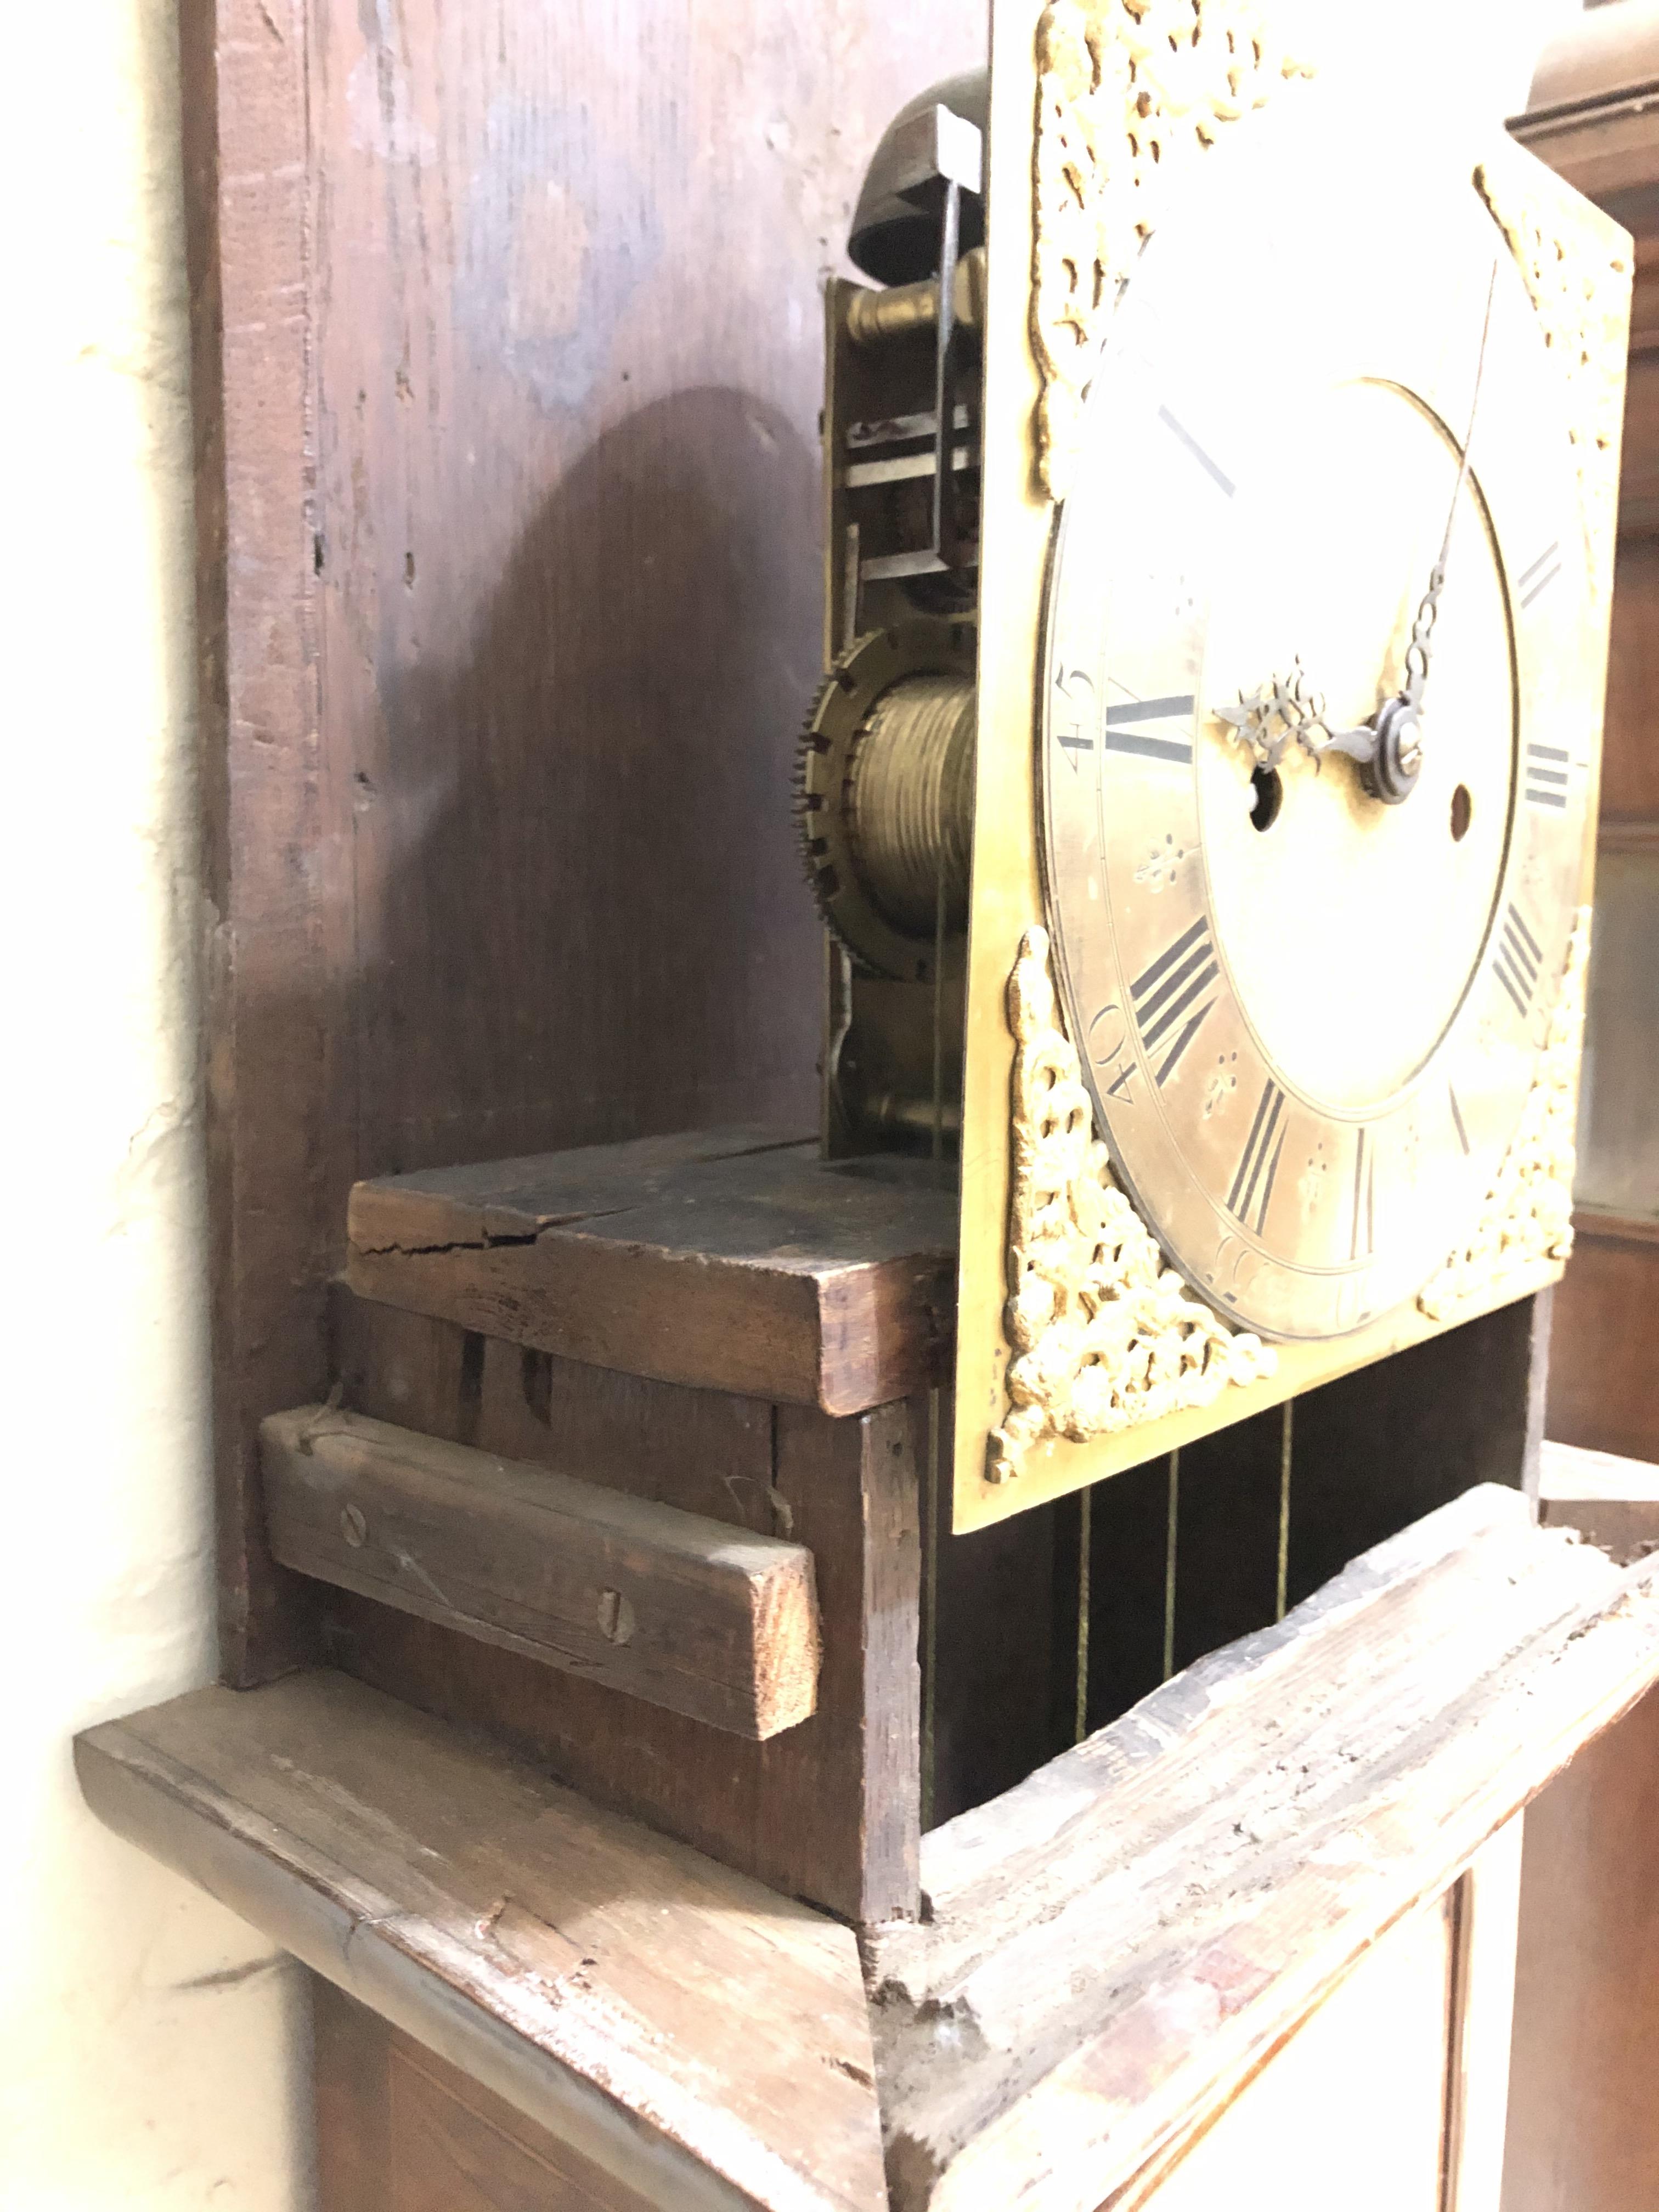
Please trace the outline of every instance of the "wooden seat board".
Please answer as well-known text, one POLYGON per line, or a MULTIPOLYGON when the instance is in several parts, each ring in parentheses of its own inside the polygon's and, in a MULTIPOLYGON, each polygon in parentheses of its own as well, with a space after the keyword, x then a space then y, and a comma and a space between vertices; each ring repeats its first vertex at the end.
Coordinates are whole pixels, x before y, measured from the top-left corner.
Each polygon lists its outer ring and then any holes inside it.
POLYGON ((788 1133, 736 1129, 374 1180, 355 1187, 349 1212, 348 1281, 361 1294, 561 1356, 668 1381, 853 1414, 936 1382, 950 1337, 956 1258, 955 1191, 930 1162, 895 1159, 828 1163, 788 1133))

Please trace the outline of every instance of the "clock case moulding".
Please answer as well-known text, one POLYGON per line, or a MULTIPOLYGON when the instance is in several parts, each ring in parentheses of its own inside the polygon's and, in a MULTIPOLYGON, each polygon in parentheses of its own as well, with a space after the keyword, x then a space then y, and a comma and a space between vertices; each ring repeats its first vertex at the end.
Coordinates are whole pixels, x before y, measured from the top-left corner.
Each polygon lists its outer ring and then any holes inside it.
POLYGON ((1588 611, 1567 681, 1589 737, 1585 833, 1524 1110, 1484 1195, 1418 1295, 1346 1335, 1274 1343, 1234 1327, 1181 1276, 1112 1170, 1054 987, 1041 839, 1040 738, 1046 600, 1057 519, 1077 475, 1088 387, 1140 251, 1182 191, 1217 187, 1240 133, 1292 128, 1297 104, 1319 101, 1316 58, 1277 43, 1266 12, 1229 0, 1093 0, 994 9, 989 78, 942 86, 896 118, 874 165, 854 227, 853 255, 886 289, 836 279, 827 289, 825 684, 807 724, 799 803, 809 868, 829 920, 823 1141, 832 1157, 890 1148, 963 1160, 953 1516, 959 1531, 988 1524, 1146 1461, 1557 1281, 1571 1245, 1571 1187, 1630 294, 1630 241, 1616 226, 1496 128, 1447 154, 1446 173, 1481 200, 1524 285, 1556 374, 1583 519, 1588 611), (886 750, 864 741, 891 708, 886 750))

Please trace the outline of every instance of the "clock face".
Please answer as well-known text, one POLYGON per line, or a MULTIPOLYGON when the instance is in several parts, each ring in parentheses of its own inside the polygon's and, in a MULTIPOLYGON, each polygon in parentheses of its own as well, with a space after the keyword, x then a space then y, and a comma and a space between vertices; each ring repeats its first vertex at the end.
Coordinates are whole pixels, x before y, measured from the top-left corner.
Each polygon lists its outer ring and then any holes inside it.
POLYGON ((1398 182, 1340 149, 1261 133, 1151 240, 1120 303, 1086 408, 1084 454, 1052 550, 1039 720, 1047 903, 1067 1021, 1118 1175, 1188 1281, 1242 1325, 1286 1340, 1344 1334, 1414 1294, 1471 1231, 1528 1099, 1567 957, 1590 790, 1594 729, 1570 686, 1587 610, 1583 533, 1559 385, 1507 245, 1467 173, 1398 182), (1400 804, 1374 797, 1358 759, 1316 746, 1334 732, 1364 748, 1379 710, 1409 688, 1407 647, 1443 546, 1447 561, 1420 696, 1420 773, 1400 804))

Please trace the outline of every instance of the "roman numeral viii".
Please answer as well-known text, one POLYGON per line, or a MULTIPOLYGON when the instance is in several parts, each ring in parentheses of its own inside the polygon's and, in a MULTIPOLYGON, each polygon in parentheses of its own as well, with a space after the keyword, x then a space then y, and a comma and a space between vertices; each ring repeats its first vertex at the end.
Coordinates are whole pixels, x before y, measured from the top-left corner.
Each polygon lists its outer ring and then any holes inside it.
POLYGON ((1528 1013, 1542 957, 1540 950, 1514 903, 1509 904, 1494 962, 1495 973, 1523 1021, 1528 1013))
POLYGON ((1229 1212, 1259 1234, 1262 1232, 1285 1140, 1285 1095, 1270 1078, 1264 1085, 1243 1156, 1239 1164, 1227 1202, 1229 1212))
POLYGON ((1169 1080, 1213 1006, 1219 969, 1206 916, 1200 916, 1144 971, 1130 988, 1133 1008, 1144 1052, 1156 1065, 1155 1081, 1160 1088, 1169 1080))

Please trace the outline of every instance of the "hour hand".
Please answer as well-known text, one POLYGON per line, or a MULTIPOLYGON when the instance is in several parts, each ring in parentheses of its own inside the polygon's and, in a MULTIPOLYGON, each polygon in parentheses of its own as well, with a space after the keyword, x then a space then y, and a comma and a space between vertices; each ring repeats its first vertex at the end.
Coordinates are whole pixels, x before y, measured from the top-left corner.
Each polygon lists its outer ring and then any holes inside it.
POLYGON ((1237 705, 1213 708, 1213 718, 1229 728, 1233 743, 1241 743, 1249 750, 1259 769, 1275 770, 1292 739, 1316 759, 1327 737, 1322 696, 1310 687, 1298 659, 1287 678, 1276 678, 1251 694, 1240 693, 1237 705))
POLYGON ((1322 696, 1310 687, 1299 660, 1293 662, 1291 674, 1240 698, 1237 706, 1215 708, 1213 716, 1250 750, 1259 770, 1275 771, 1292 739, 1318 765, 1328 752, 1339 752, 1358 763, 1366 790, 1387 805, 1400 804, 1415 784, 1422 763, 1420 726, 1410 693, 1386 702, 1370 722, 1357 728, 1334 730, 1328 722, 1322 696))

